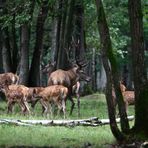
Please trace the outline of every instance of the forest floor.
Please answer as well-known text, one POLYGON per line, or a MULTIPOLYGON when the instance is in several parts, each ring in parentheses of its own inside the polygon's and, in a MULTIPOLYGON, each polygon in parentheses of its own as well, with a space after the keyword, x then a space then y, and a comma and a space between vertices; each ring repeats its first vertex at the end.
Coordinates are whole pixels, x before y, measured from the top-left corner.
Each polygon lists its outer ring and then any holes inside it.
MULTIPOLYGON (((125 147, 125 145, 119 145, 116 141, 111 132, 109 125, 105 125, 101 126, 93 127, 80 126, 68 127, 57 126, 53 127, 37 125, 32 127, 13 125, 5 125, 1 124, 0 127, 0 148, 56 148, 112 148, 125 147)), ((97 117, 100 119, 107 119, 108 117, 106 102, 104 94, 97 94, 81 97, 81 111, 80 109, 81 114, 79 118, 78 118, 77 113, 77 104, 71 117, 68 114, 70 110, 70 101, 67 102, 67 117, 66 119, 85 119, 93 117, 97 117)), ((0 101, 0 119, 6 119, 39 120, 43 120, 46 118, 41 115, 41 107, 38 103, 34 111, 35 114, 30 116, 24 116, 19 113, 20 110, 18 106, 16 106, 13 114, 6 114, 6 109, 7 107, 6 102, 0 101)), ((134 109, 133 111, 133 106, 130 106, 128 113, 129 115, 133 115, 134 109)), ((64 117, 55 116, 51 120, 62 119, 64 117)), ((46 120, 51 118, 47 116, 46 120)), ((133 125, 133 123, 131 120, 130 124, 133 125)), ((130 148, 133 145, 129 145, 130 148)), ((76 103, 76 98, 75 101, 76 103)))

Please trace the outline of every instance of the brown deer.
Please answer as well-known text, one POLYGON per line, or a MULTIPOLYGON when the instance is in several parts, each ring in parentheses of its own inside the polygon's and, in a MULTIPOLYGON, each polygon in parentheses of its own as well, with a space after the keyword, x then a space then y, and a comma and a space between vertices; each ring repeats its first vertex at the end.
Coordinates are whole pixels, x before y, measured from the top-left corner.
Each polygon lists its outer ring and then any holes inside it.
MULTIPOLYGON (((68 88, 69 91, 68 96, 68 97, 71 102, 72 103, 71 108, 70 114, 72 114, 73 110, 75 104, 72 97, 72 87, 75 85, 77 85, 77 82, 80 80, 90 81, 91 78, 85 74, 83 70, 80 69, 85 66, 87 65, 84 63, 80 63, 79 65, 75 64, 72 64, 72 68, 68 69, 70 70, 65 70, 59 69, 52 72, 50 71, 49 77, 48 80, 48 86, 55 85, 62 85, 68 88)), ((79 116, 80 102, 79 97, 77 97, 78 103, 78 114, 79 116)), ((79 91, 77 91, 77 96, 79 96, 78 93, 79 91)), ((51 69, 54 69, 52 66, 51 69)), ((49 66, 48 68, 50 69, 49 66)), ((78 90, 78 88, 76 89, 78 90)), ((80 89, 80 86, 79 87, 80 89)))
MULTIPOLYGON (((126 110, 127 111, 128 110, 128 106, 130 105, 134 105, 135 103, 135 95, 134 91, 127 91, 126 87, 125 86, 121 81, 120 83, 120 87, 125 104, 126 110)), ((115 92, 113 87, 112 92, 112 96, 116 107, 117 102, 116 101, 116 97, 115 92)))
POLYGON ((44 90, 44 87, 29 87, 27 99, 28 104, 29 103, 31 103, 31 108, 32 106, 33 110, 36 104, 39 100, 39 98, 35 98, 34 96, 38 94, 43 90, 44 90))
POLYGON ((19 77, 17 75, 10 72, 8 73, 6 73, 0 74, 0 88, 2 85, 7 85, 14 84, 18 83, 19 77), (6 84, 6 83, 7 83, 8 84, 6 84))
POLYGON ((29 106, 27 102, 28 88, 22 85, 4 85, 1 89, 2 93, 3 91, 5 95, 7 100, 8 112, 7 110, 8 114, 10 111, 12 114, 12 110, 15 103, 19 103, 18 104, 20 107, 23 114, 30 113, 30 111, 29 106), (16 86, 18 87, 15 87, 16 86))
MULTIPOLYGON (((34 98, 34 95, 39 93, 39 92, 43 90, 43 87, 27 87, 23 85, 19 85, 13 84, 11 85, 3 85, 3 86, 0 91, 4 92, 6 96, 7 99, 8 97, 9 105, 10 106, 14 106, 15 103, 18 103, 19 104, 18 100, 20 99, 22 103, 24 101, 26 102, 27 100, 26 107, 24 108, 27 108, 27 111, 30 112, 29 109, 28 105, 27 103, 31 103, 32 108, 34 108, 35 105, 39 99, 38 98, 34 98), (18 98, 19 95, 21 97, 19 98, 18 98)), ((23 108, 22 106, 21 108, 23 108)))
POLYGON ((35 97, 36 97, 40 98, 40 102, 42 106, 43 110, 43 114, 46 114, 47 115, 49 109, 48 109, 50 105, 50 112, 52 117, 52 103, 53 103, 57 106, 59 110, 58 113, 62 110, 64 114, 64 119, 66 115, 66 98, 68 94, 68 88, 61 85, 53 85, 51 86, 45 87, 42 91, 35 95, 35 97))

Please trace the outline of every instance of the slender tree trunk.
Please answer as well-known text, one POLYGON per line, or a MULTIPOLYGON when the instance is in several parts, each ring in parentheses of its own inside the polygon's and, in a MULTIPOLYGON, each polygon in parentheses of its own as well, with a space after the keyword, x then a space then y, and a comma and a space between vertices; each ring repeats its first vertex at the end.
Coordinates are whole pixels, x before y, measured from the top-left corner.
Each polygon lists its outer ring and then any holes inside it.
POLYGON ((57 28, 58 22, 56 18, 54 17, 52 20, 53 24, 52 22, 52 39, 51 52, 51 62, 54 62, 56 58, 54 57, 56 57, 57 47, 57 28))
POLYGON ((36 33, 36 41, 34 49, 33 58, 31 64, 31 66, 29 76, 29 85, 32 86, 39 86, 40 84, 40 65, 41 55, 43 48, 43 41, 44 29, 44 25, 48 12, 49 7, 48 0, 42 2, 42 5, 39 12, 37 20, 36 33))
POLYGON ((57 68, 66 69, 67 64, 65 66, 65 63, 67 63, 68 56, 67 58, 66 50, 67 50, 64 44, 65 44, 65 38, 66 22, 68 10, 67 9, 67 5, 68 1, 66 0, 65 1, 61 1, 61 9, 62 13, 60 27, 60 35, 59 44, 58 55, 57 68))
POLYGON ((12 72, 12 66, 11 51, 10 40, 8 28, 7 26, 4 30, 3 45, 3 54, 2 52, 3 56, 3 63, 4 71, 7 72, 12 72))
POLYGON ((3 47, 2 38, 2 34, 1 25, 0 28, 0 35, 1 33, 0 38, 0 73, 3 73, 3 65, 2 56, 3 58, 2 51, 2 45, 3 47))
POLYGON ((29 28, 28 24, 25 24, 21 26, 21 49, 20 53, 21 52, 20 67, 20 71, 19 78, 20 76, 19 83, 21 84, 28 85, 28 81, 29 67, 29 28))
POLYGON ((75 10, 75 17, 76 15, 75 26, 76 27, 75 31, 76 29, 75 36, 76 52, 76 59, 85 59, 85 53, 84 40, 85 42, 84 37, 84 12, 83 1, 79 0, 76 1, 75 10))
POLYGON ((20 58, 20 70, 19 77, 20 75, 19 83, 26 85, 28 85, 29 69, 29 49, 30 33, 31 27, 30 22, 31 22, 34 9, 35 4, 35 0, 32 0, 30 3, 30 8, 28 9, 28 13, 30 16, 30 17, 29 21, 25 22, 21 27, 21 46, 20 55, 21 53, 20 58))
POLYGON ((17 37, 16 36, 15 21, 15 14, 13 15, 12 26, 12 60, 13 68, 13 72, 16 73, 18 62, 18 48, 16 39, 17 37))
POLYGON ((57 68, 60 68, 65 69, 69 68, 69 49, 71 40, 72 30, 73 26, 72 28, 72 23, 74 11, 74 5, 75 1, 73 0, 68 1, 66 0, 63 4, 62 6, 63 10, 64 14, 63 12, 62 18, 60 38, 60 43, 58 57, 58 61, 57 68))
POLYGON ((58 65, 58 57, 60 45, 60 41, 61 31, 62 15, 62 4, 63 6, 62 1, 64 0, 59 0, 58 3, 58 12, 60 12, 57 17, 57 21, 56 36, 56 48, 55 52, 54 61, 56 61, 56 67, 60 67, 58 65))
POLYGON ((93 54, 92 52, 92 87, 95 92, 97 88, 96 83, 96 51, 94 47, 92 50, 93 54))
POLYGON ((119 83, 119 74, 117 68, 117 63, 113 54, 109 31, 107 23, 105 16, 105 14, 102 2, 101 0, 96 0, 97 11, 98 17, 98 27, 100 35, 101 44, 102 48, 102 58, 104 67, 106 72, 107 80, 107 89, 106 96, 108 107, 108 111, 111 124, 110 123, 111 129, 115 137, 119 140, 123 140, 124 138, 122 134, 118 128, 115 119, 115 112, 114 108, 113 99, 110 99, 112 95, 112 80, 114 83, 114 85, 117 98, 117 102, 119 107, 119 111, 121 119, 121 128, 123 132, 128 132, 129 130, 129 126, 127 117, 126 113, 123 99, 120 88, 119 83), (109 63, 110 61, 110 65, 109 63))
POLYGON ((148 89, 148 84, 146 75, 146 71, 144 63, 144 44, 143 27, 142 16, 141 1, 137 0, 130 0, 128 1, 129 9, 130 23, 131 37, 131 41, 133 61, 132 60, 133 66, 134 81, 135 93, 135 123, 134 127, 135 131, 139 133, 142 132, 146 133, 147 136, 148 134, 148 115, 147 117, 148 111, 148 89))

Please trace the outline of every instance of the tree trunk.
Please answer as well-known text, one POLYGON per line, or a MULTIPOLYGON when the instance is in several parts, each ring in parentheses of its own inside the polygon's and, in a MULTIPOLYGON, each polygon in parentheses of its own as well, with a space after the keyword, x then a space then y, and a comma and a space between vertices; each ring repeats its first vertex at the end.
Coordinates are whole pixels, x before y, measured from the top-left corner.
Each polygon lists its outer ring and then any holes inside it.
POLYGON ((94 47, 92 50, 93 54, 92 52, 92 88, 95 92, 97 88, 96 83, 96 51, 94 47))
POLYGON ((32 86, 40 86, 40 65, 41 55, 43 48, 43 42, 44 28, 44 24, 48 13, 49 5, 48 0, 42 2, 40 10, 38 16, 37 20, 36 33, 36 41, 34 49, 33 58, 31 64, 31 66, 29 76, 29 85, 32 86))
POLYGON ((25 24, 21 26, 21 49, 20 53, 21 52, 20 67, 20 71, 19 78, 20 76, 19 83, 21 84, 28 85, 28 81, 29 67, 29 28, 28 24, 25 24))
POLYGON ((76 59, 85 59, 85 49, 84 45, 85 47, 84 40, 84 12, 83 1, 79 0, 77 0, 75 7, 75 17, 76 15, 75 22, 75 30, 76 30, 75 34, 75 38, 76 52, 75 57, 76 55, 76 59))
POLYGON ((3 58, 2 51, 2 44, 3 46, 2 41, 2 31, 0 26, 0 35, 1 33, 0 38, 0 73, 3 73, 3 65, 2 56, 3 58))
POLYGON ((58 59, 57 60, 57 69, 61 68, 62 69, 66 69, 65 63, 67 63, 67 59, 68 59, 66 52, 67 49, 66 48, 64 44, 65 44, 65 37, 64 39, 65 35, 66 25, 67 11, 68 11, 67 8, 68 6, 67 5, 68 1, 66 0, 65 1, 61 1, 60 7, 61 7, 62 14, 60 18, 61 20, 60 25, 59 23, 60 27, 59 25, 60 29, 60 31, 59 36, 60 34, 59 43, 59 47, 57 55, 58 59), (64 56, 64 60, 63 58, 64 56))
POLYGON ((3 45, 3 63, 4 71, 7 72, 12 72, 12 66, 11 51, 10 40, 8 28, 7 26, 4 30, 3 45))
POLYGON ((73 15, 74 9, 74 0, 70 0, 68 4, 68 1, 67 0, 63 3, 62 8, 64 13, 63 13, 62 17, 61 28, 60 39, 60 43, 58 55, 58 59, 57 68, 68 69, 69 67, 69 49, 71 40, 72 30, 73 27, 72 26, 73 15))
POLYGON ((16 73, 18 62, 18 48, 16 39, 16 35, 15 22, 15 14, 13 14, 12 27, 12 40, 11 38, 12 42, 12 60, 13 68, 13 72, 16 73))
MULTIPOLYGON (((30 16, 30 18, 29 21, 25 22, 21 27, 21 49, 20 54, 21 52, 20 66, 19 64, 20 68, 20 70, 19 77, 20 75, 19 83, 26 85, 28 85, 29 69, 29 47, 30 35, 30 31, 31 29, 30 22, 28 22, 32 20, 32 16, 34 9, 35 2, 36 1, 32 0, 30 4, 30 8, 28 9, 28 13, 30 16)), ((13 59, 16 60, 17 60, 17 58, 13 59)))
POLYGON ((129 0, 128 3, 129 9, 130 23, 131 37, 132 55, 133 59, 132 57, 134 79, 135 95, 135 122, 134 129, 139 133, 146 133, 147 136, 148 134, 148 115, 147 117, 148 111, 148 88, 148 84, 146 75, 146 71, 144 63, 144 44, 143 27, 142 16, 141 1, 137 0, 129 0))
POLYGON ((99 61, 100 66, 100 70, 101 71, 97 72, 97 87, 100 91, 104 92, 106 84, 106 77, 105 70, 103 64, 103 62, 100 55, 99 57, 99 59, 100 63, 99 61))
POLYGON ((110 37, 109 30, 108 28, 104 10, 103 5, 101 0, 96 0, 97 11, 98 17, 98 27, 100 35, 101 44, 102 50, 102 58, 104 67, 106 72, 107 80, 106 98, 108 107, 108 111, 110 122, 111 129, 115 137, 119 140, 123 140, 124 139, 123 135, 118 128, 115 119, 115 111, 114 106, 113 99, 110 99, 112 95, 112 82, 114 79, 114 85, 117 98, 118 98, 117 101, 119 107, 119 111, 121 119, 121 128, 123 132, 127 132, 129 130, 129 126, 127 117, 124 104, 123 99, 119 85, 119 77, 117 69, 117 64, 114 56, 112 51, 112 47, 110 37), (109 63, 110 61, 110 65, 109 63))

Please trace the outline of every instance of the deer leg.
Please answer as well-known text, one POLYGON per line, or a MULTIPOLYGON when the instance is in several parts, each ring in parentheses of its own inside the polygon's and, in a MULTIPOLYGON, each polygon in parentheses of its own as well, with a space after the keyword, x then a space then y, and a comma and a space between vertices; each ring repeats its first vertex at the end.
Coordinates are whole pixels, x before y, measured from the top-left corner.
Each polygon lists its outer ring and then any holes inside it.
POLYGON ((18 103, 21 109, 21 114, 23 114, 24 116, 25 106, 24 105, 21 101, 19 102, 18 103))
POLYGON ((8 108, 7 106, 7 113, 11 113, 10 112, 12 113, 13 106, 15 103, 11 101, 8 101, 7 104, 8 108))
POLYGON ((62 108, 64 116, 64 120, 66 117, 66 103, 64 99, 62 99, 62 108))
POLYGON ((25 113, 27 111, 29 115, 30 113, 30 111, 29 106, 27 101, 24 101, 23 103, 25 107, 25 113))
POLYGON ((78 118, 80 115, 80 96, 77 92, 76 97, 77 95, 77 99, 78 111, 78 118))
POLYGON ((53 118, 53 117, 52 104, 50 103, 48 103, 48 105, 50 112, 51 118, 53 118))
POLYGON ((25 115, 26 109, 26 107, 23 101, 19 101, 18 103, 21 109, 21 114, 25 115))
POLYGON ((42 106, 42 115, 47 114, 48 110, 48 106, 47 106, 46 102, 41 99, 40 102, 42 106))
POLYGON ((72 96, 69 95, 69 100, 70 100, 72 104, 71 105, 70 115, 72 115, 72 114, 75 104, 73 99, 72 96))
POLYGON ((60 114, 62 110, 62 106, 61 102, 57 102, 56 105, 58 106, 58 110, 57 115, 62 115, 60 114))
POLYGON ((31 106, 34 110, 35 106, 40 99, 41 98, 35 98, 33 97, 31 102, 31 106))

